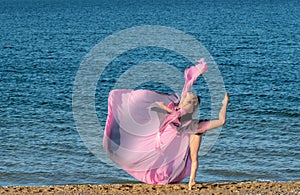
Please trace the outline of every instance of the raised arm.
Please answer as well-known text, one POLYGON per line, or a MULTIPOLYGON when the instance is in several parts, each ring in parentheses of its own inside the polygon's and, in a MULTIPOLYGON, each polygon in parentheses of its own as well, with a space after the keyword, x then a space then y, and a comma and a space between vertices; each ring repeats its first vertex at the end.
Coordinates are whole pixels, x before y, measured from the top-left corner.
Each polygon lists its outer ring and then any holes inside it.
POLYGON ((219 113, 219 118, 216 120, 207 120, 201 121, 194 119, 192 123, 191 124, 192 126, 193 127, 186 131, 188 133, 196 134, 194 133, 203 133, 210 130, 217 128, 224 125, 226 122, 226 113, 227 107, 229 100, 229 95, 230 94, 226 93, 224 98, 222 102, 222 107, 219 113))
POLYGON ((226 93, 224 98, 222 102, 222 107, 219 113, 219 118, 216 120, 211 120, 208 126, 206 131, 220 127, 224 125, 225 125, 226 121, 226 114, 227 108, 229 101, 229 93, 226 93))

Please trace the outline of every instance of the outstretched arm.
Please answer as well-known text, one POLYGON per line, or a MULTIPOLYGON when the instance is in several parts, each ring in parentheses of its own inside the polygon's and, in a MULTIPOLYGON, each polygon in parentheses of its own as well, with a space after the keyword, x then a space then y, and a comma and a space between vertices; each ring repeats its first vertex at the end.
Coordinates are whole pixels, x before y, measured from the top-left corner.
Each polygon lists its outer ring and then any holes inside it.
POLYGON ((224 98, 222 102, 222 107, 219 113, 219 118, 216 120, 211 120, 208 126, 207 131, 213 129, 220 127, 224 125, 225 125, 226 121, 226 114, 227 108, 229 101, 229 93, 226 93, 224 98))
POLYGON ((157 104, 164 110, 170 113, 172 112, 172 109, 171 109, 167 106, 163 103, 165 102, 161 102, 157 101, 156 104, 157 104))
POLYGON ((195 120, 194 127, 192 128, 192 132, 189 133, 203 133, 210 130, 217 128, 224 125, 226 121, 226 113, 227 107, 229 100, 229 95, 230 94, 226 93, 224 98, 222 102, 222 107, 219 113, 219 118, 216 120, 203 121, 195 120))

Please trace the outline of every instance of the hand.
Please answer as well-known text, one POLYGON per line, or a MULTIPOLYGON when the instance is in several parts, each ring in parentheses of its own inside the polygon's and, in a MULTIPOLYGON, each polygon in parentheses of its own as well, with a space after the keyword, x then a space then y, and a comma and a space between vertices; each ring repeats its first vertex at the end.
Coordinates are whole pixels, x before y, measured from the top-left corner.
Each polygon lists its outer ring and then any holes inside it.
POLYGON ((222 102, 223 105, 227 106, 229 102, 229 93, 226 92, 226 93, 222 102))

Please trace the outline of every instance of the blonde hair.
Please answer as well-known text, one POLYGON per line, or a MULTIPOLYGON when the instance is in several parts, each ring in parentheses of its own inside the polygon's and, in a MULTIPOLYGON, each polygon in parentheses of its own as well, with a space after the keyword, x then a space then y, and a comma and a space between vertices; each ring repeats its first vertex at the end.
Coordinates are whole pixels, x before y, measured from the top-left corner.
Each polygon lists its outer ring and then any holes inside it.
POLYGON ((196 97, 197 99, 197 101, 195 102, 191 102, 191 103, 193 106, 193 110, 192 114, 193 118, 196 118, 198 114, 198 111, 200 104, 201 101, 200 96, 199 96, 196 94, 191 92, 187 92, 193 95, 193 97, 196 97))

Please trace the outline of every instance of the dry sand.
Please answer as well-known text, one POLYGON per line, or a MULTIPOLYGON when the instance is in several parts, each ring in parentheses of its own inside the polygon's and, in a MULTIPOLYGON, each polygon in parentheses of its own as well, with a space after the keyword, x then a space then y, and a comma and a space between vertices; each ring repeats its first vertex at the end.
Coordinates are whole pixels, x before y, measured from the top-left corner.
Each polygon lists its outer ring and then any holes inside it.
POLYGON ((210 183, 202 183, 196 184, 190 192, 188 189, 188 185, 186 184, 153 185, 143 184, 116 184, 94 185, 68 185, 46 186, 36 187, 16 186, 0 187, 0 194, 71 194, 300 194, 300 181, 288 182, 266 182, 250 181, 248 182, 232 182, 210 183))

